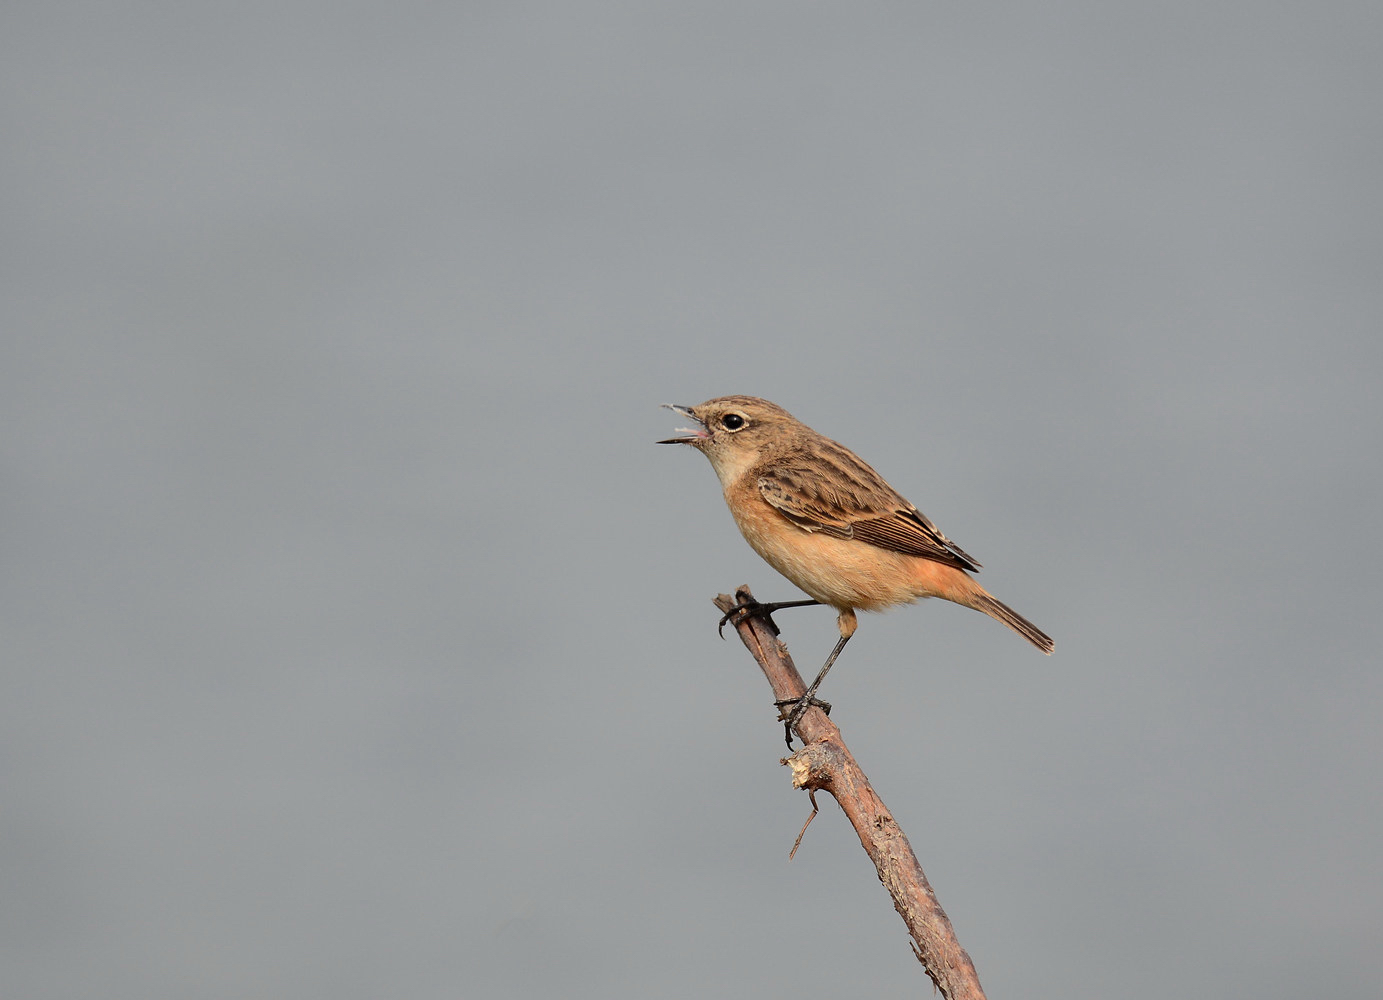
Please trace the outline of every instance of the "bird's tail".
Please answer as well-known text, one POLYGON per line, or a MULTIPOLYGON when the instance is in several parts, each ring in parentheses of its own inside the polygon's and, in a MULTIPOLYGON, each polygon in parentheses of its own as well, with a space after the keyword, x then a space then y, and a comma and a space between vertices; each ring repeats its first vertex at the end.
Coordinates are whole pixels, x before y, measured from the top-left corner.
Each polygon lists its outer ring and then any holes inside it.
POLYGON ((1039 649, 1049 655, 1054 651, 1054 641, 1036 626, 1004 604, 982 591, 971 597, 970 606, 994 618, 1022 636, 1039 649))

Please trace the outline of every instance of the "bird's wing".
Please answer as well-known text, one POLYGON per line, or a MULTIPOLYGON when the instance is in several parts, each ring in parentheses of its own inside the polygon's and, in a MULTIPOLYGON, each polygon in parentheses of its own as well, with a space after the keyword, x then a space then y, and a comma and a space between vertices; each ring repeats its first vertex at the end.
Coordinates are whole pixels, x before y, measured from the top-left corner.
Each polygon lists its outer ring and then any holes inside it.
POLYGON ((925 515, 880 479, 876 483, 862 482, 854 478, 830 482, 809 470, 785 467, 763 471, 757 480, 760 496, 784 516, 805 530, 863 542, 881 548, 921 557, 966 570, 979 570, 980 564, 947 538, 925 515))

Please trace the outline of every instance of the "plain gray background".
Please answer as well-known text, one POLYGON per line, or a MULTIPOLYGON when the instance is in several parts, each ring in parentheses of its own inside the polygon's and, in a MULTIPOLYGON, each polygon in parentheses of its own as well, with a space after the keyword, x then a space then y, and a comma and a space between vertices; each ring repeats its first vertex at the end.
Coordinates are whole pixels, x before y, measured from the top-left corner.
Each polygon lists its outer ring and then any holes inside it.
MULTIPOLYGON (((739 392, 766 396, 862 454, 986 567, 981 581, 1057 638, 1050 660, 982 616, 937 601, 868 618, 824 689, 847 739, 909 835, 992 998, 1360 997, 1383 995, 1380 485, 1383 294, 1383 14, 1376 3, 1165 4, 9 3, 0 18, 3 119, 3 696, 0 700, 0 964, 6 998, 930 996, 874 871, 829 799, 792 864, 785 858, 809 805, 789 786, 768 688, 739 643, 716 640, 711 596, 747 581, 764 600, 800 597, 739 539, 702 457, 652 444, 682 422, 656 406, 739 392)), ((778 619, 804 670, 817 666, 835 637, 832 613, 810 608, 778 619)))

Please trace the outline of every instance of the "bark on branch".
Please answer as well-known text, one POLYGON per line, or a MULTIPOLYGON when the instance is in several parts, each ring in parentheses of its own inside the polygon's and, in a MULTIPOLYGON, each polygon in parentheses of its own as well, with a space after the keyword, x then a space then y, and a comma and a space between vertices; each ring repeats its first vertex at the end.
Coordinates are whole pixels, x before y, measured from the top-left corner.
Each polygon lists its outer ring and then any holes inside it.
MULTIPOLYGON (((785 761, 792 769, 794 787, 827 791, 834 797, 850 821, 912 937, 914 953, 941 994, 949 1000, 985 1000, 972 961, 956 939, 952 925, 939 904, 908 841, 843 742, 839 730, 820 708, 807 709, 795 728, 805 745, 785 761)), ((799 699, 807 688, 768 618, 747 613, 736 622, 737 632, 768 678, 776 700, 799 699)), ((721 594, 714 601, 726 614, 738 606, 755 603, 747 586, 738 588, 734 596, 721 594)))

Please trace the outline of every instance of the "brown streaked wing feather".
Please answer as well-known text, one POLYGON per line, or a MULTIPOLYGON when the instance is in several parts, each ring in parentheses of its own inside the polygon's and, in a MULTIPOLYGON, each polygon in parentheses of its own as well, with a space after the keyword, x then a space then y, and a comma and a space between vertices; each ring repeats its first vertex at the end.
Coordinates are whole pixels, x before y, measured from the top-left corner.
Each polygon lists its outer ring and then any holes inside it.
POLYGON ((848 520, 840 509, 803 489, 803 481, 794 475, 794 470, 767 472, 756 480, 760 493, 767 502, 800 527, 808 531, 818 531, 840 538, 851 538, 852 534, 848 520))
POLYGON ((780 468, 765 471, 756 479, 760 493, 767 502, 804 530, 821 532, 835 537, 853 539, 881 548, 926 558, 961 569, 978 570, 980 565, 945 537, 930 521, 874 474, 873 482, 852 475, 829 484, 807 469, 780 468))
POLYGON ((871 520, 854 522, 851 526, 855 538, 881 547, 936 560, 961 569, 976 571, 980 569, 980 564, 947 538, 918 510, 898 510, 891 516, 871 520))

